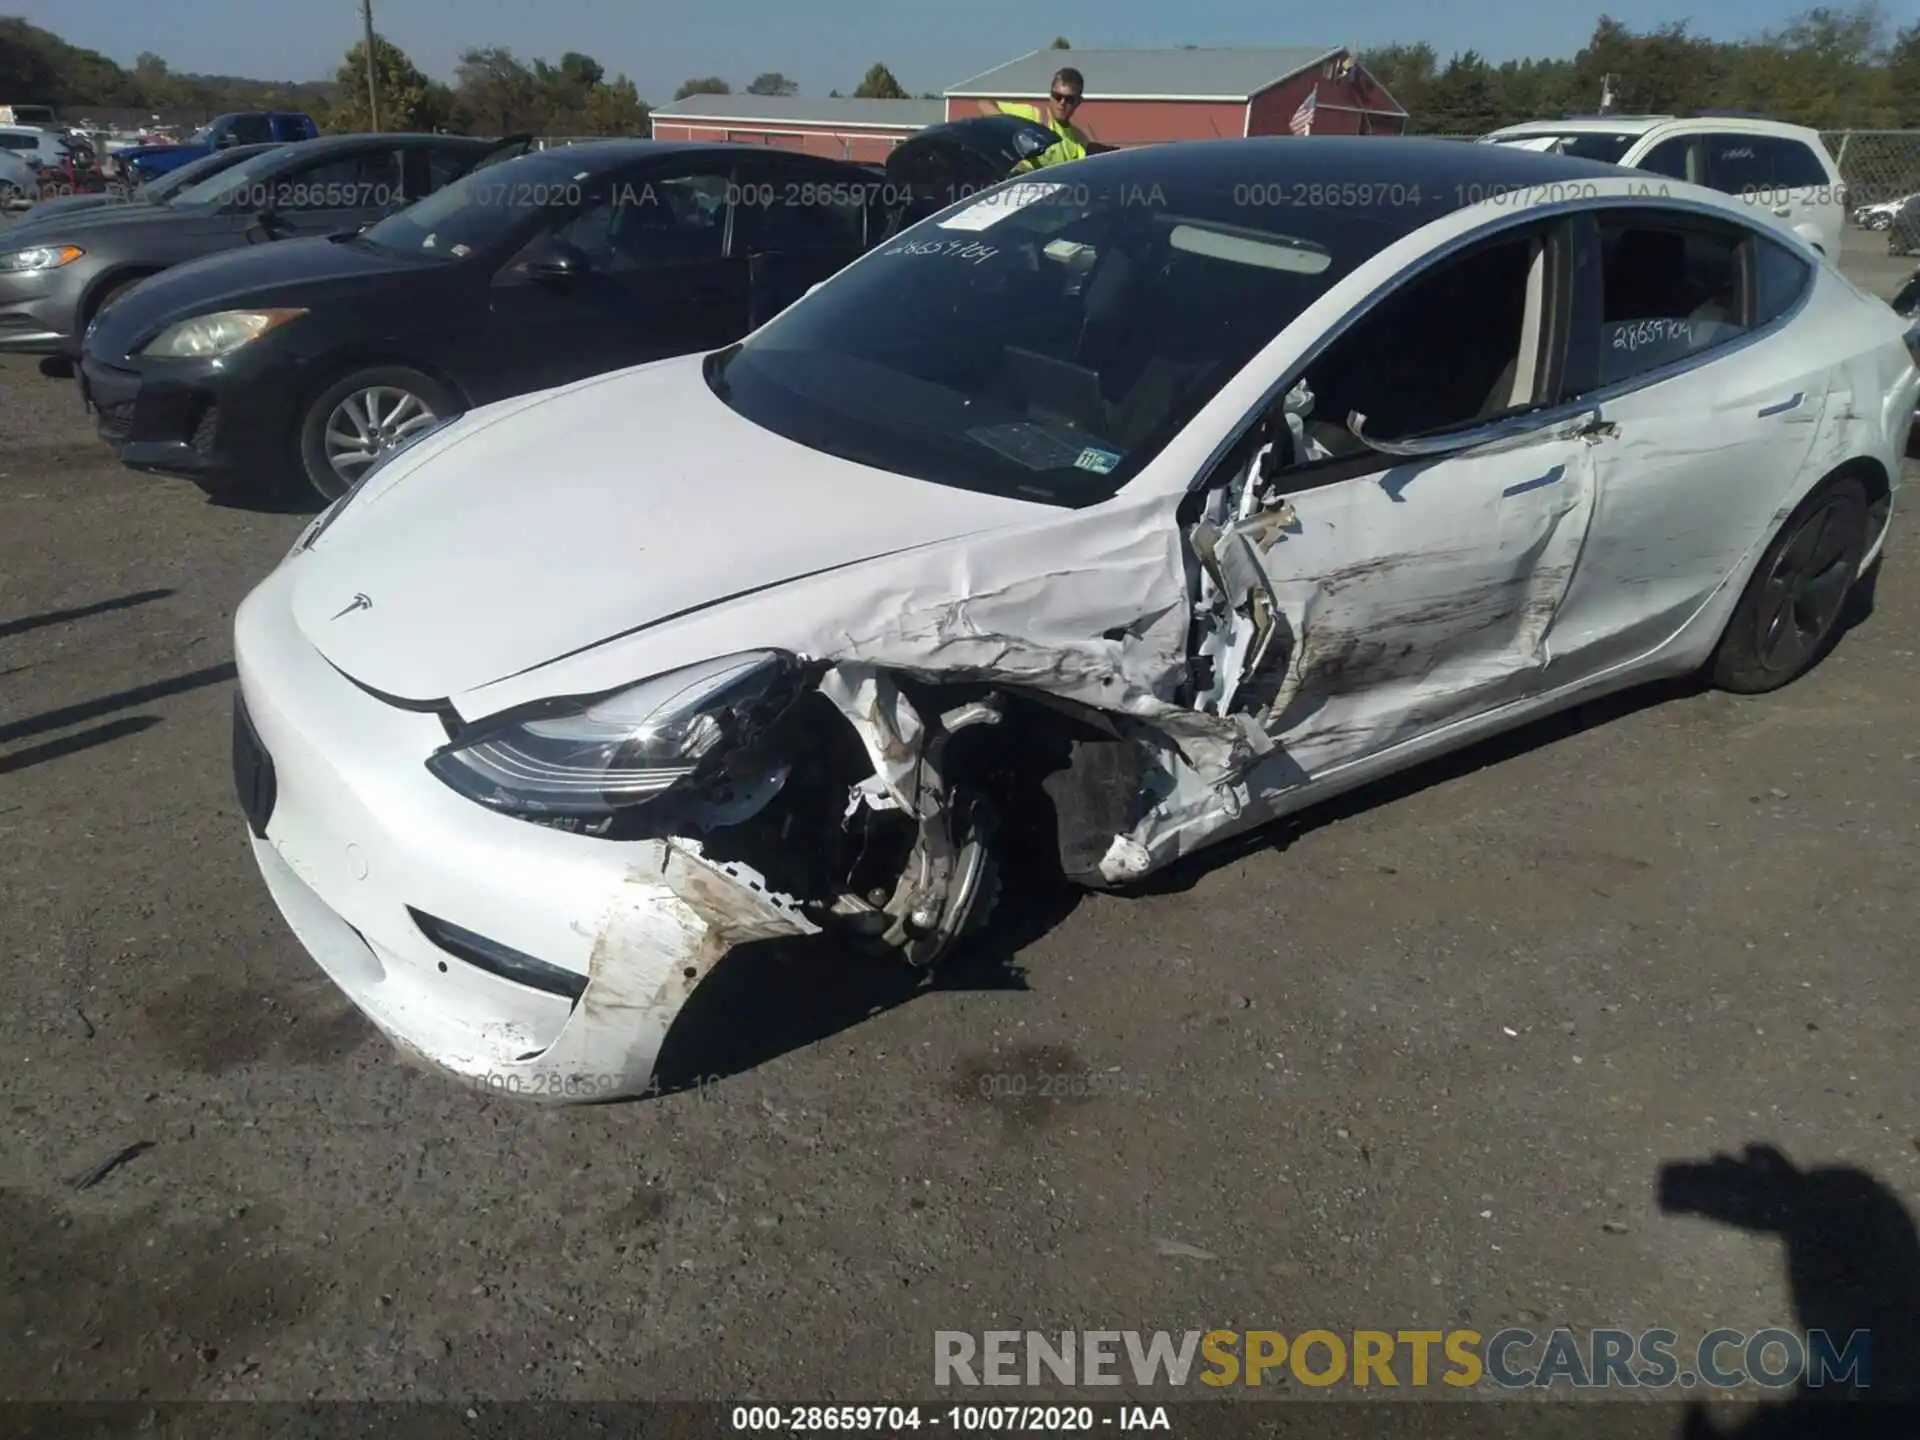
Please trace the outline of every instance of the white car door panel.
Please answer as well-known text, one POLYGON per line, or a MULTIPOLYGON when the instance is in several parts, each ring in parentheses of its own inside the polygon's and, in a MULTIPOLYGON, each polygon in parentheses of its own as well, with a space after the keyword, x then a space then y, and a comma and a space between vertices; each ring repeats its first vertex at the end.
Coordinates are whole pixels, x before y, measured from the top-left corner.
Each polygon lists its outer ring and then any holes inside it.
POLYGON ((1525 697, 1538 686, 1545 658, 1542 642, 1571 578, 1590 514, 1593 491, 1592 448, 1570 422, 1479 450, 1435 459, 1398 462, 1382 456, 1381 470, 1288 494, 1285 512, 1263 511, 1225 527, 1227 540, 1244 539, 1281 621, 1262 667, 1246 656, 1233 708, 1251 712, 1298 769, 1297 781, 1311 780, 1447 721, 1470 717, 1525 697))
MULTIPOLYGON (((1826 352, 1801 329, 1778 329, 1742 340, 1743 322, 1724 325, 1725 338, 1690 359, 1690 368, 1649 372, 1645 384, 1597 399, 1605 429, 1595 447, 1595 512, 1577 572, 1547 638, 1547 689, 1578 682, 1656 651, 1700 612, 1770 530, 1821 436, 1831 384, 1826 352)), ((1769 287, 1762 292, 1765 304, 1780 308, 1792 296, 1769 287)), ((1643 322, 1627 321, 1613 327, 1631 332, 1643 322)))

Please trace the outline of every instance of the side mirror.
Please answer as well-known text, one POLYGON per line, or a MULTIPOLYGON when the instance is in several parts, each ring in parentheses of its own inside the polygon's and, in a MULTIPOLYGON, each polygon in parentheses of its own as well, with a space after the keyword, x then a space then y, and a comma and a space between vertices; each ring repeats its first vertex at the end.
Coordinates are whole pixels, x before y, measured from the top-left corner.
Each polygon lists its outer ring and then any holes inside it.
POLYGON ((1014 134, 1013 147, 1022 160, 1031 159, 1051 148, 1056 141, 1054 137, 1049 133, 1035 129, 1023 129, 1014 134))
POLYGON ((579 251, 561 241, 548 237, 535 243, 526 254, 521 267, 528 276, 536 280, 551 283, 567 283, 586 273, 589 267, 586 257, 579 251))
POLYGON ((238 144, 238 137, 235 132, 230 131, 222 133, 216 140, 214 148, 222 150, 233 147, 238 144))
POLYGON ((252 222, 247 232, 247 238, 254 243, 261 243, 278 240, 287 228, 272 208, 264 206, 252 216, 252 222))

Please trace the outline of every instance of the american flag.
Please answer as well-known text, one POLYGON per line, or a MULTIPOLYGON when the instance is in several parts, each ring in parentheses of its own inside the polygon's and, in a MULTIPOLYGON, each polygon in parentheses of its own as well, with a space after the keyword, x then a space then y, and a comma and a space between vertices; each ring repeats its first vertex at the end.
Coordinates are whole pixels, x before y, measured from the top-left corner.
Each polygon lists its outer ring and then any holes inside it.
POLYGON ((1290 131, 1296 135, 1310 135, 1317 103, 1317 85, 1294 113, 1289 123, 1290 131))

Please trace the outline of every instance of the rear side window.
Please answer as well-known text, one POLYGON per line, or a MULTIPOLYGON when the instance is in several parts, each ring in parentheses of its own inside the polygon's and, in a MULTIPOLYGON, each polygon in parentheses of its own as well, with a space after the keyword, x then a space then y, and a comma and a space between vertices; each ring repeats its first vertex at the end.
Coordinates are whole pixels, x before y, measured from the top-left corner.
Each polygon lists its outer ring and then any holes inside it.
POLYGON ((780 253, 835 249, 858 249, 865 240, 865 203, 871 190, 862 182, 850 180, 845 172, 816 170, 809 168, 750 165, 742 170, 735 216, 735 246, 742 253, 761 251, 780 253))
POLYGON ((275 137, 270 119, 263 115, 238 116, 230 125, 229 132, 234 138, 234 143, 246 145, 271 142, 275 137))
POLYGON ((1757 237, 1753 242, 1752 257, 1754 296, 1752 323, 1757 327, 1769 324, 1784 314, 1796 304, 1811 282, 1815 270, 1807 262, 1784 247, 1757 237))
POLYGON ((470 151, 455 151, 448 149, 435 149, 428 152, 427 161, 427 193, 433 193, 463 175, 472 164, 474 158, 470 151))
POLYGON ((1707 183, 1713 188, 1735 195, 1762 194, 1778 190, 1828 186, 1831 182, 1823 165, 1804 142, 1775 136, 1731 134, 1707 135, 1707 183))
POLYGON ((303 167, 281 177, 274 186, 275 208, 292 211, 347 210, 377 210, 403 202, 403 182, 397 155, 390 150, 342 157, 303 167))
POLYGON ((1807 144, 1801 142, 1782 140, 1777 143, 1775 161, 1775 185, 1799 188, 1823 188, 1832 184, 1826 167, 1807 144))
POLYGON ((1742 249, 1749 237, 1741 229, 1647 215, 1628 214, 1601 219, 1599 229, 1602 263, 1602 315, 1599 342, 1599 384, 1608 385, 1649 373, 1732 341, 1748 332, 1742 277, 1742 249))

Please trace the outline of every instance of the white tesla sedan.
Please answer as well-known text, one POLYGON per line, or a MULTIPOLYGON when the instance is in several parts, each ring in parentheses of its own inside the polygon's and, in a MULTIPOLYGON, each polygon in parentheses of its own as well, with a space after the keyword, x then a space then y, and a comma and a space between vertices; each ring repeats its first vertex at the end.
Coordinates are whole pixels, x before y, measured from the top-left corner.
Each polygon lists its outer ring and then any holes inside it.
POLYGON ((321 966, 396 1043, 479 1086, 558 1101, 644 1093, 674 1017, 721 958, 764 942, 859 945, 929 966, 982 917, 995 892, 996 824, 1036 798, 1069 881, 1111 887, 1338 791, 1603 692, 1701 668, 1728 690, 1766 692, 1802 675, 1831 643, 1848 592, 1882 547, 1920 381, 1911 324, 1733 198, 1587 161, 1439 141, 1289 138, 1158 146, 1100 156, 966 198, 877 247, 739 344, 484 407, 394 454, 314 523, 236 617, 235 771, 259 866, 286 920, 321 966))

